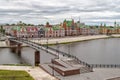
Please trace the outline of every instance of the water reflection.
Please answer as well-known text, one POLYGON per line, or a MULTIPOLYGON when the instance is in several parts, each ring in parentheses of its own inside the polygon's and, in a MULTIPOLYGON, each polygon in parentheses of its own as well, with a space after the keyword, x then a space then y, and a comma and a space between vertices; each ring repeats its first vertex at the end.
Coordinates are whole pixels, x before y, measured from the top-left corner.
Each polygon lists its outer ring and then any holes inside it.
POLYGON ((19 57, 15 54, 11 52, 8 48, 0 48, 0 64, 16 64, 21 62, 19 57))
MULTIPOLYGON (((61 50, 69 53, 70 52, 70 54, 77 56, 80 60, 82 60, 91 64, 98 64, 96 63, 101 64, 120 64, 120 52, 119 54, 120 50, 120 38, 113 38, 111 39, 102 39, 89 41, 81 42, 74 43, 68 44, 64 45, 66 44, 59 45, 62 47, 58 48, 61 50), (70 49, 68 49, 69 47, 70 49), (69 51, 67 50, 71 50, 69 51)), ((57 46, 52 46, 55 47, 57 46)))

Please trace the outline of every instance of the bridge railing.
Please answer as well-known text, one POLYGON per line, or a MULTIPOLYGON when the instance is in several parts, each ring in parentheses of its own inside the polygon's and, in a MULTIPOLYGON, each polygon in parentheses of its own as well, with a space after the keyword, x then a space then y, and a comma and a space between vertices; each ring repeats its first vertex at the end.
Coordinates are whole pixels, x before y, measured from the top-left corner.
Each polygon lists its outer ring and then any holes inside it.
POLYGON ((96 68, 120 68, 120 64, 90 64, 91 67, 96 68))
MULTIPOLYGON (((72 58, 73 58, 79 63, 86 66, 87 67, 92 70, 94 68, 120 68, 120 65, 116 64, 89 64, 85 62, 80 60, 75 56, 71 54, 69 54, 65 52, 63 52, 61 51, 48 46, 48 45, 37 44, 37 43, 31 41, 26 39, 12 38, 11 39, 11 40, 15 40, 24 42, 24 43, 32 45, 32 46, 37 48, 40 49, 41 49, 40 46, 44 47, 44 49, 45 47, 47 52, 47 48, 48 49, 58 52, 58 54, 60 54, 67 57, 72 58)), ((49 53, 50 53, 50 52, 49 51, 49 53)))
POLYGON ((71 57, 69 58, 74 58, 77 62, 83 65, 84 65, 92 70, 92 66, 91 66, 87 63, 78 59, 76 56, 63 52, 50 47, 48 47, 48 48, 60 53, 64 56, 71 57))

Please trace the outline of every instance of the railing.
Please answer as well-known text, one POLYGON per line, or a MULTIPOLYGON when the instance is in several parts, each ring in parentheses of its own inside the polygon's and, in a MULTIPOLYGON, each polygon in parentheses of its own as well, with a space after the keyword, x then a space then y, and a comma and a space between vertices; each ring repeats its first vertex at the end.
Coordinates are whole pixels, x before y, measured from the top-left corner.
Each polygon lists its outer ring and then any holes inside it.
POLYGON ((92 69, 92 66, 91 66, 87 63, 80 60, 75 56, 67 53, 65 52, 63 52, 61 51, 48 46, 49 45, 46 45, 38 44, 29 40, 25 39, 17 38, 19 39, 15 38, 10 38, 10 40, 17 41, 19 42, 20 41, 27 44, 32 46, 33 47, 38 49, 43 49, 41 47, 42 47, 46 48, 42 50, 44 50, 49 52, 50 53, 48 50, 49 48, 49 50, 53 50, 54 51, 59 53, 57 54, 60 54, 69 58, 73 58, 79 63, 91 69, 92 69))
POLYGON ((64 56, 66 56, 70 58, 74 58, 77 62, 91 69, 92 71, 92 66, 91 66, 87 63, 78 59, 76 56, 66 53, 61 51, 48 46, 47 45, 48 49, 49 49, 53 50, 63 55, 64 56))
POLYGON ((69 54, 65 52, 63 52, 61 51, 48 46, 48 45, 37 44, 37 43, 31 41, 26 39, 16 38, 10 38, 10 40, 17 41, 19 42, 20 41, 29 45, 30 45, 35 48, 40 49, 41 49, 48 52, 48 53, 52 53, 47 50, 52 50, 56 52, 58 52, 58 54, 60 54, 69 58, 73 58, 79 63, 87 67, 92 70, 94 68, 120 68, 120 65, 116 64, 89 64, 83 61, 79 60, 76 56, 69 54), (42 48, 40 47, 44 47, 44 49, 42 48))
POLYGON ((96 68, 120 68, 120 64, 90 64, 91 67, 96 68))

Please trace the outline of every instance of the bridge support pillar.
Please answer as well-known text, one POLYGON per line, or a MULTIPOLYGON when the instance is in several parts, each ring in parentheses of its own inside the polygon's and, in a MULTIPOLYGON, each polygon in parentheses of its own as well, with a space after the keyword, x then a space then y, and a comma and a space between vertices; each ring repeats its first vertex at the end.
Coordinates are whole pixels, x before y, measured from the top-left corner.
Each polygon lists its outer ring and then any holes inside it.
POLYGON ((21 56, 21 44, 18 44, 17 46, 16 53, 19 55, 17 56, 21 56))
POLYGON ((40 63, 40 51, 37 51, 36 49, 35 54, 35 66, 38 66, 40 63))
POLYGON ((10 51, 13 53, 17 52, 16 51, 16 47, 10 47, 10 51))

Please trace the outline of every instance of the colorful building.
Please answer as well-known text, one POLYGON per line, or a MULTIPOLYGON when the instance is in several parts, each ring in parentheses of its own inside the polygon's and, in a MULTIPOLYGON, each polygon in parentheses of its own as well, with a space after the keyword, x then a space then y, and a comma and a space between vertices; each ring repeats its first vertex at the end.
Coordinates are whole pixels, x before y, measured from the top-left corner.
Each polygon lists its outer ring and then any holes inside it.
POLYGON ((38 37, 38 31, 37 27, 33 26, 14 26, 11 28, 10 35, 18 37, 23 37, 27 38, 27 37, 31 38, 34 37, 38 37))
POLYGON ((80 21, 76 22, 72 19, 70 20, 66 20, 66 19, 63 21, 64 22, 56 25, 50 25, 48 21, 46 24, 47 25, 35 26, 5 26, 4 28, 6 32, 6 34, 10 34, 10 35, 18 37, 32 38, 51 37, 58 37, 71 36, 86 35, 91 35, 106 34, 119 34, 120 32, 120 28, 119 26, 115 21, 114 26, 106 26, 106 25, 105 23, 103 27, 102 25, 100 26, 90 26, 83 24, 85 23, 80 23, 80 21))

